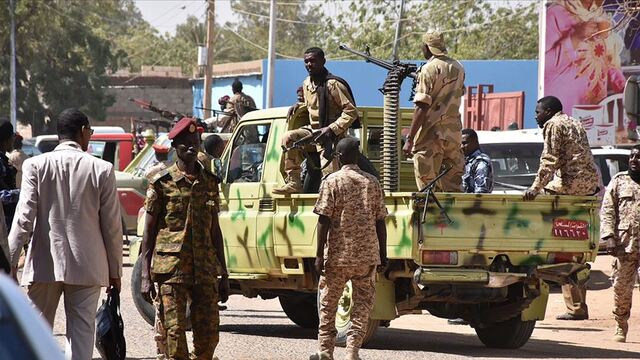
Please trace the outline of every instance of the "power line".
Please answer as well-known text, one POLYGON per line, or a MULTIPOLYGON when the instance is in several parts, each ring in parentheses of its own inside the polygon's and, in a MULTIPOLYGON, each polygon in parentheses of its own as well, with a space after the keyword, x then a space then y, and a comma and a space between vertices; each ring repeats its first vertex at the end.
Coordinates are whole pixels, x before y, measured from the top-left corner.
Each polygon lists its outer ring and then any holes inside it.
MULTIPOLYGON (((318 23, 305 21, 297 20, 293 20, 278 18, 276 18, 276 21, 291 23, 301 24, 308 25, 321 25, 318 23)), ((270 17, 266 15, 257 14, 237 9, 231 6, 231 10, 238 13, 256 17, 261 18, 269 19, 270 17)))
MULTIPOLYGON (((257 48, 266 52, 269 50, 255 43, 248 39, 247 39, 232 29, 230 28, 225 24, 223 28, 234 34, 242 40, 257 48)), ((277 55, 284 58, 293 59, 297 59, 299 60, 303 58, 299 57, 296 57, 283 54, 276 52, 276 56, 277 55)))

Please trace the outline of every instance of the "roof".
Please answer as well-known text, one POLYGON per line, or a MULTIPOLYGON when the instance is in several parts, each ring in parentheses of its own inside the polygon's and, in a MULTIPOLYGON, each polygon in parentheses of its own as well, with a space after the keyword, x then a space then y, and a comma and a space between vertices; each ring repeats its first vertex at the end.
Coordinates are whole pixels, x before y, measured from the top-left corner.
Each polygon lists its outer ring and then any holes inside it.
POLYGON ((242 117, 241 121, 266 119, 279 118, 286 118, 288 113, 289 107, 276 107, 278 108, 260 109, 253 111, 249 112, 242 117))
POLYGON ((522 130, 496 131, 477 131, 479 143, 482 144, 493 144, 510 143, 514 144, 521 143, 543 143, 543 138, 541 129, 524 129, 522 130))

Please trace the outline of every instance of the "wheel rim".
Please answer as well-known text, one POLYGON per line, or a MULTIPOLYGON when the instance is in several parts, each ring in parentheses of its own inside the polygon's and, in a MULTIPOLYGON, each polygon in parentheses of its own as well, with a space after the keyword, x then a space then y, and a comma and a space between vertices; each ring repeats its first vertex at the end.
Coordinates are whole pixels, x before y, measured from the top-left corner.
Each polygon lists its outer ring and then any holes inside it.
POLYGON ((351 281, 348 281, 345 285, 343 292, 338 304, 335 323, 337 328, 344 328, 349 325, 352 310, 353 308, 353 300, 352 295, 353 291, 351 281))

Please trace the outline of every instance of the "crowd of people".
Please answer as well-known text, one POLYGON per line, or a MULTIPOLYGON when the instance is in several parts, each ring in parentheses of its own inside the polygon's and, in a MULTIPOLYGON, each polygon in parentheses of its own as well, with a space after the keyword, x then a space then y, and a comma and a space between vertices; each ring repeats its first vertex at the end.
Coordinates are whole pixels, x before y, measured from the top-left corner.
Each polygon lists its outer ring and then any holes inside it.
MULTIPOLYGON (((67 109, 58 116, 59 145, 51 152, 29 159, 12 155, 13 167, 5 155, 17 140, 9 122, 0 123, 0 197, 6 222, 0 222, 4 239, 0 259, 5 270, 16 276, 23 248, 28 245, 21 282, 42 316, 52 325, 60 296, 64 295, 67 324, 67 355, 73 359, 91 359, 96 311, 101 286, 119 292, 122 273, 122 233, 113 166, 86 153, 93 130, 85 114, 75 109, 67 109), (22 171, 20 191, 15 179, 18 169, 22 171)), ((317 350, 310 359, 333 359, 336 333, 335 315, 346 281, 351 281, 353 289, 352 325, 347 334, 346 359, 358 359, 375 296, 375 275, 387 264, 384 193, 376 177, 357 166, 361 158, 359 140, 348 135, 348 129, 359 126, 360 119, 349 83, 327 71, 323 50, 313 47, 304 52, 304 64, 309 75, 304 81, 290 115, 304 113, 307 123, 282 135, 282 145, 289 149, 284 156, 285 184, 272 192, 283 195, 302 192, 301 170, 302 152, 292 144, 314 133, 324 175, 314 211, 318 216, 317 247, 315 270, 319 275, 320 320, 317 350)), ((146 299, 156 305, 156 337, 159 359, 212 359, 219 339, 219 301, 225 302, 230 294, 222 231, 218 222, 220 181, 211 166, 211 157, 219 157, 225 144, 214 134, 201 143, 202 130, 194 119, 184 117, 174 125, 168 135, 177 157, 174 163, 167 161, 168 147, 153 146, 158 162, 144 174, 150 180, 144 207, 146 212, 141 254, 143 260, 141 292, 146 299), (190 353, 185 336, 189 301, 194 348, 190 353)), ((475 130, 462 128, 459 109, 464 90, 464 67, 448 55, 442 33, 430 30, 422 38, 422 51, 428 62, 418 69, 414 113, 403 151, 413 159, 416 186, 419 191, 432 182, 445 168, 449 171, 434 184, 437 191, 477 193, 490 193, 493 188, 492 160, 482 151, 475 130)), ((598 176, 585 131, 579 122, 563 113, 563 106, 556 97, 544 97, 537 102, 536 119, 543 131, 544 145, 537 177, 522 198, 533 201, 540 194, 573 195, 593 195, 598 193, 598 176)), ((615 299, 616 341, 626 341, 633 283, 640 262, 638 202, 640 198, 640 146, 632 148, 628 171, 616 175, 603 198, 601 235, 610 253, 619 259, 619 269, 614 285, 615 299)), ((584 284, 572 280, 562 287, 568 312, 558 318, 569 320, 588 319, 584 284)), ((242 92, 242 84, 234 83, 234 98, 224 103, 254 107, 242 92)))

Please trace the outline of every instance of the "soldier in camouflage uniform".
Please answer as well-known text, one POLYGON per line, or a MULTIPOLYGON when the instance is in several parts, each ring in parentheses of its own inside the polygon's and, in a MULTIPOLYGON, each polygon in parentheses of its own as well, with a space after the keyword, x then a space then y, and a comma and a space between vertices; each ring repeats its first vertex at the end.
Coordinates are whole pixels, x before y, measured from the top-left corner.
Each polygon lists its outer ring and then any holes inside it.
POLYGON ((618 174, 614 177, 608 186, 604 196, 601 211, 600 235, 602 240, 606 241, 608 253, 616 257, 618 261, 617 274, 614 279, 614 308, 613 313, 617 324, 614 339, 619 342, 625 342, 628 330, 628 323, 632 302, 632 295, 637 273, 640 268, 640 145, 635 145, 631 151, 629 159, 629 170, 618 174))
POLYGON ((453 167, 436 185, 436 191, 458 192, 462 191, 462 177, 464 170, 464 159, 461 149, 461 132, 462 126, 460 112, 461 97, 464 93, 464 83, 465 73, 461 64, 448 56, 443 36, 439 31, 429 31, 422 38, 422 50, 425 57, 429 61, 418 70, 418 81, 414 96, 415 110, 410 129, 403 150, 407 157, 413 156, 414 170, 418 189, 422 189, 440 173, 442 165, 453 167))
MULTIPOLYGON (((536 108, 536 121, 543 130, 544 146, 541 156, 538 172, 533 184, 525 193, 523 199, 528 200, 534 200, 539 193, 563 195, 593 195, 597 193, 599 180, 597 170, 584 128, 581 123, 562 112, 562 104, 558 98, 550 96, 539 99, 536 108)), ((562 286, 563 295, 568 312, 557 317, 558 320, 581 320, 588 319, 588 308, 586 302, 586 287, 569 283, 562 286)))
POLYGON ((243 84, 237 78, 232 84, 232 88, 233 94, 227 102, 224 111, 229 116, 228 123, 223 126, 223 130, 220 132, 233 132, 233 131, 242 117, 248 112, 256 110, 256 105, 254 99, 250 96, 242 92, 243 88, 243 84))
POLYGON ((146 170, 144 176, 146 178, 149 180, 153 179, 156 174, 163 170, 167 169, 171 164, 171 163, 168 159, 169 148, 165 146, 155 144, 152 146, 154 151, 156 160, 157 162, 146 170))
POLYGON ((320 302, 319 349, 310 359, 332 359, 336 335, 335 320, 337 308, 346 282, 350 280, 353 288, 352 299, 351 326, 347 333, 346 359, 359 359, 358 353, 363 341, 375 298, 375 277, 377 265, 386 265, 386 229, 384 220, 387 214, 383 191, 375 177, 361 170, 357 165, 360 154, 358 139, 349 137, 340 140, 336 148, 342 168, 337 172, 329 175, 323 180, 314 212, 319 215, 316 259, 315 268, 321 275, 319 282, 320 302))
POLYGON ((177 163, 158 173, 150 183, 145 204, 146 218, 142 247, 142 280, 141 291, 146 300, 156 296, 151 280, 159 284, 158 295, 163 324, 166 331, 166 357, 170 359, 212 359, 218 340, 219 313, 217 303, 218 297, 223 301, 227 301, 229 290, 222 236, 218 222, 219 197, 217 179, 197 160, 200 140, 195 121, 189 118, 182 118, 168 134, 176 151, 177 163), (192 300, 190 305, 194 348, 193 353, 189 355, 185 332, 187 324, 186 309, 188 300, 192 300))
MULTIPOLYGON (((288 131, 283 135, 282 146, 290 147, 295 142, 309 135, 314 131, 319 130, 320 134, 316 139, 321 143, 328 138, 334 143, 345 135, 348 129, 353 126, 358 118, 358 114, 351 90, 345 80, 330 74, 324 65, 326 61, 324 53, 321 49, 313 47, 306 50, 304 56, 305 67, 309 75, 304 81, 302 87, 305 106, 295 105, 298 110, 308 112, 309 124, 301 128, 288 131)), ((301 166, 303 159, 302 149, 290 149, 284 156, 284 168, 286 184, 272 191, 276 194, 283 194, 298 193, 302 191, 301 166)), ((322 171, 326 175, 338 170, 338 162, 334 159, 328 159, 325 155, 325 147, 319 147, 322 168, 330 161, 331 163, 322 171)))

